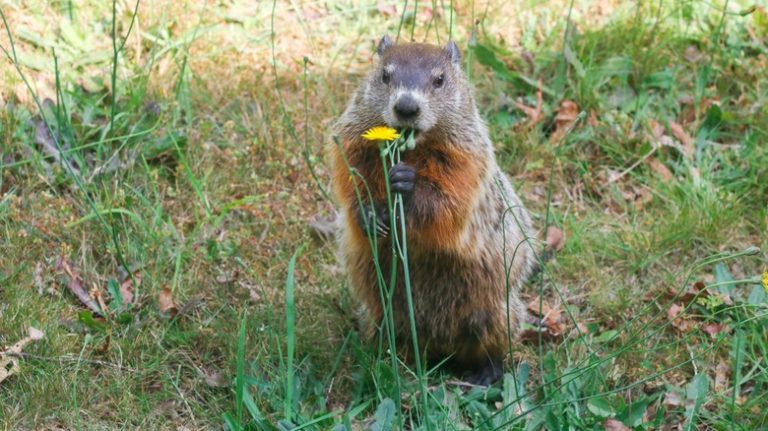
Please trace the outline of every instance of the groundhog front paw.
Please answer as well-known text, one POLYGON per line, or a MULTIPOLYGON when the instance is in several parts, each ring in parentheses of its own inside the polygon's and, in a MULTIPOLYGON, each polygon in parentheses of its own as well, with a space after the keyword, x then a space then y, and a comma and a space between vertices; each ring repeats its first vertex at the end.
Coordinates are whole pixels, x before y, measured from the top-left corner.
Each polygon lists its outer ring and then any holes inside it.
POLYGON ((391 190, 396 193, 400 193, 407 197, 413 193, 415 186, 416 172, 415 168, 404 163, 400 162, 391 167, 389 171, 389 178, 391 190))
POLYGON ((368 235, 375 235, 378 237, 383 237, 388 235, 389 233, 390 220, 389 213, 386 207, 381 205, 376 206, 370 205, 361 206, 358 216, 358 223, 361 229, 368 235))
POLYGON ((503 368, 502 363, 500 360, 493 358, 489 358, 485 363, 481 364, 475 369, 468 370, 464 373, 463 378, 466 382, 476 385, 483 386, 490 386, 501 378, 503 374, 503 368))

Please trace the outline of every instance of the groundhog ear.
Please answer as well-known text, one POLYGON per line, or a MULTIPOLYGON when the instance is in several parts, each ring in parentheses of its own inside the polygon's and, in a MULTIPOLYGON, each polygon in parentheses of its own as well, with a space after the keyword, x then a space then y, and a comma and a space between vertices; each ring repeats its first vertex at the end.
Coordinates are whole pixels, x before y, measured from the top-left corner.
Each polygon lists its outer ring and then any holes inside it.
POLYGON ((458 46, 455 41, 451 41, 445 46, 445 51, 449 58, 452 63, 456 66, 460 66, 460 54, 458 46))
POLYGON ((382 56, 387 49, 393 45, 393 42, 389 35, 384 35, 378 44, 377 49, 377 55, 382 56))

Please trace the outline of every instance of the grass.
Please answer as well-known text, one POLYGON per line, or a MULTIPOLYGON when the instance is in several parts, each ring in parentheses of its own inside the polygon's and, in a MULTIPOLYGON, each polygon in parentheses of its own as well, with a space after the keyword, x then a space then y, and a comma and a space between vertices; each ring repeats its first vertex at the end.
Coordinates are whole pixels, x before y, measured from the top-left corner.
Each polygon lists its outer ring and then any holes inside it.
POLYGON ((393 13, 355 2, 219 2, 2 2, 0 114, 0 345, 11 345, 26 335, 29 325, 45 331, 45 338, 26 346, 19 373, 0 383, 0 425, 6 429, 296 429, 604 429, 616 420, 633 429, 656 429, 679 424, 685 429, 765 429, 768 386, 766 295, 758 279, 768 268, 768 91, 764 86, 768 41, 768 12, 744 0, 633 3, 554 0, 528 3, 410 2, 393 13), (368 67, 378 35, 399 35, 444 44, 450 34, 457 38, 503 168, 511 175, 538 228, 552 223, 567 232, 566 247, 525 290, 526 299, 543 301, 562 312, 565 334, 540 344, 522 341, 514 350, 503 383, 488 389, 462 387, 438 370, 426 370, 427 393, 413 365, 393 362, 384 342, 367 346, 355 332, 350 298, 331 243, 309 239, 308 219, 332 211, 322 147, 331 140, 327 132, 368 67), (104 317, 90 311, 67 290, 72 277, 56 267, 59 259, 68 259, 87 290, 99 289, 105 306, 104 317), (541 80, 541 119, 533 124, 515 102, 536 108, 541 80), (564 99, 578 106, 576 122, 567 121, 564 99), (134 299, 125 303, 119 285, 132 288, 134 299), (174 304, 160 302, 168 292, 174 304))

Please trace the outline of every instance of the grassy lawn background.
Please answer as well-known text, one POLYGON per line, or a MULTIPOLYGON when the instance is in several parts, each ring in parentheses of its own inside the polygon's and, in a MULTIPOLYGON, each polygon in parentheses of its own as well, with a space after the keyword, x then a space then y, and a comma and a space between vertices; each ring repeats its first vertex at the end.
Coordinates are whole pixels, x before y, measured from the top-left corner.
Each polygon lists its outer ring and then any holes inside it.
POLYGON ((0 347, 25 338, 30 325, 46 335, 24 348, 18 372, 0 383, 0 427, 7 429, 206 429, 211 428, 300 429, 622 429, 760 429, 768 427, 767 293, 760 280, 768 265, 768 11, 751 1, 621 2, 617 1, 441 2, 318 2, 168 1, 166 2, 2 1, 0 84, 0 347), (331 141, 330 127, 372 62, 375 42, 383 33, 444 44, 451 33, 459 43, 481 112, 488 122, 500 162, 531 211, 540 237, 550 223, 566 232, 565 248, 525 290, 526 299, 550 307, 551 332, 519 342, 502 385, 486 390, 458 385, 453 377, 433 371, 425 398, 408 364, 391 367, 385 346, 361 344, 354 330, 352 301, 332 243, 314 239, 307 224, 314 216, 332 213, 323 148, 331 141), (85 306, 69 289, 77 284, 101 301, 102 317, 85 306), (288 263, 300 248, 292 271, 288 263))

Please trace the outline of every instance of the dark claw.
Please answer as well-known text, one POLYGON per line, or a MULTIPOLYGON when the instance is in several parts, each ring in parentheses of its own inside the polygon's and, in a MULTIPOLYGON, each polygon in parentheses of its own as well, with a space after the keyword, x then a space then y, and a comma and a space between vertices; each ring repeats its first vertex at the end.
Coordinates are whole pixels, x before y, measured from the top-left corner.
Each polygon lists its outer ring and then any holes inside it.
POLYGON ((463 378, 466 382, 476 385, 483 386, 490 386, 501 378, 503 374, 502 363, 497 359, 489 359, 482 367, 466 372, 463 378))
POLYGON ((360 208, 358 215, 358 223, 362 230, 367 234, 375 233, 377 237, 383 237, 389 235, 389 213, 385 207, 381 206, 376 207, 369 205, 367 205, 360 208))
POLYGON ((415 187, 416 171, 414 167, 401 162, 390 168, 389 175, 391 190, 396 193, 400 193, 404 195, 410 195, 413 191, 415 187))

